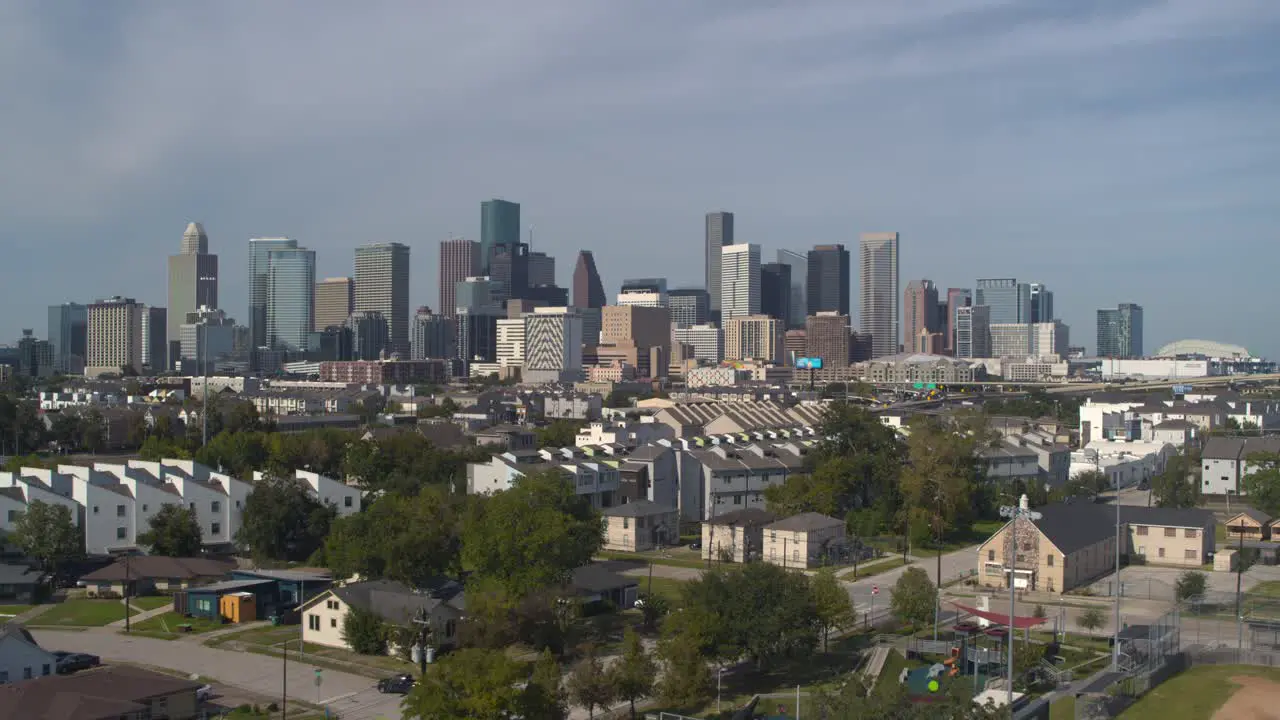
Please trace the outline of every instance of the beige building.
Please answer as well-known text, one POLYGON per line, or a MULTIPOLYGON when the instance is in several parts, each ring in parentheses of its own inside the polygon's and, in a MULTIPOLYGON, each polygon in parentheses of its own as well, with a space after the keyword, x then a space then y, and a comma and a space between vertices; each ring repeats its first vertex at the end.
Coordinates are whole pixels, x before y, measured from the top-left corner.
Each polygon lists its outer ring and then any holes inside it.
MULTIPOLYGON (((398 582, 380 580, 353 583, 333 587, 313 598, 302 607, 302 642, 351 651, 343 636, 343 624, 348 613, 354 606, 375 613, 389 625, 397 627, 409 627, 419 618, 425 615, 431 628, 432 647, 441 648, 456 645, 458 626, 463 616, 465 597, 461 584, 450 580, 439 586, 420 591, 398 582)), ((389 652, 395 652, 398 648, 388 647, 389 652)))
POLYGON ((1229 539, 1236 540, 1240 539, 1256 541, 1266 540, 1272 538, 1271 530, 1272 520, 1267 514, 1252 508, 1246 508, 1224 522, 1229 539))
POLYGON ((670 313, 669 308, 632 305, 614 305, 601 308, 601 328, 599 345, 594 353, 588 353, 595 358, 594 364, 607 366, 618 362, 631 365, 637 369, 637 374, 642 377, 657 377, 666 372, 670 361, 671 336, 670 313))
POLYGON ((724 360, 753 360, 771 363, 782 363, 784 358, 784 337, 785 325, 781 320, 765 315, 752 315, 730 318, 725 321, 724 342, 724 360))
POLYGON ((112 373, 119 374, 124 366, 141 374, 143 367, 143 318, 144 306, 132 299, 117 296, 90 304, 87 309, 87 335, 85 376, 92 377, 112 373))
POLYGON ((633 552, 641 552, 675 544, 679 538, 679 525, 678 514, 675 509, 643 499, 638 499, 603 511, 605 527, 604 549, 633 552))
POLYGON ((354 287, 351 277, 338 277, 325 279, 316 283, 314 304, 313 329, 318 332, 332 326, 342 327, 353 312, 354 302, 354 287))
MULTIPOLYGON (((1091 503, 1054 504, 1036 510, 1042 516, 1033 522, 1026 520, 1014 570, 1016 588, 1059 593, 1090 584, 1115 570, 1115 508, 1091 503)), ((1214 548, 1214 515, 1208 510, 1122 506, 1120 519, 1122 543, 1120 551, 1130 557, 1141 557, 1151 564, 1200 567, 1214 548)), ((987 587, 1008 588, 1009 568, 1005 554, 1007 537, 1012 524, 1007 524, 978 548, 978 583, 987 587)))
POLYGON ((718 515, 702 523, 702 558, 708 560, 719 560, 723 558, 739 563, 761 556, 763 552, 764 536, 764 528, 777 520, 777 516, 773 513, 757 508, 748 508, 718 515))
POLYGON ((789 568, 809 568, 824 564, 845 541, 845 522, 832 517, 810 512, 789 517, 771 524, 764 529, 763 542, 763 561, 789 568))

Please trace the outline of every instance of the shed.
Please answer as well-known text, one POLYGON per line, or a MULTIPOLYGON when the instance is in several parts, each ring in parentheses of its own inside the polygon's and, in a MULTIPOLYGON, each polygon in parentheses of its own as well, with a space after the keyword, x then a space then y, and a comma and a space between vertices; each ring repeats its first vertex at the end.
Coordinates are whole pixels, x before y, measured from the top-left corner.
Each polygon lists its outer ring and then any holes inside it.
POLYGON ((1232 549, 1221 549, 1216 552, 1214 559, 1214 572, 1229 572, 1233 569, 1236 550, 1232 549))
MULTIPOLYGON (((232 580, 190 589, 185 592, 186 613, 192 616, 216 621, 222 617, 221 597, 235 593, 248 593, 255 596, 255 607, 260 610, 265 606, 274 604, 276 590, 274 582, 266 579, 247 579, 245 580, 232 580)), ((175 598, 175 608, 179 601, 175 598)))
POLYGON ((250 592, 234 592, 219 597, 219 608, 220 616, 230 622, 235 624, 251 622, 257 619, 256 608, 256 596, 250 592))

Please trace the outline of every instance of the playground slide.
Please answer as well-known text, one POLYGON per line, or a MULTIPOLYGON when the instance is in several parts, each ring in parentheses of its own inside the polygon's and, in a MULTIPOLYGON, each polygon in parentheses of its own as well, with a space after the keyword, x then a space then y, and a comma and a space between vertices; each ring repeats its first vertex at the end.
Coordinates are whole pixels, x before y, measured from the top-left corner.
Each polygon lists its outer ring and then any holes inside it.
POLYGON ((953 657, 948 657, 941 663, 945 666, 951 666, 955 664, 957 658, 953 657))

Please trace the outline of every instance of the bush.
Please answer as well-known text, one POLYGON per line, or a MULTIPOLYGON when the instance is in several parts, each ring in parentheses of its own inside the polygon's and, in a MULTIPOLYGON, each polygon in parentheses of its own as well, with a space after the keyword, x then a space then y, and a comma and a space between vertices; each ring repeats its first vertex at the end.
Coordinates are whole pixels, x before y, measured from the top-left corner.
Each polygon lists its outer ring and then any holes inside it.
POLYGON ((342 638, 356 653, 368 655, 381 655, 386 653, 388 634, 387 626, 379 615, 359 607, 352 607, 346 614, 343 621, 342 638))
POLYGON ((1206 575, 1202 572, 1189 570, 1181 574, 1176 582, 1175 589, 1176 598, 1180 601, 1203 595, 1206 589, 1207 581, 1206 575))

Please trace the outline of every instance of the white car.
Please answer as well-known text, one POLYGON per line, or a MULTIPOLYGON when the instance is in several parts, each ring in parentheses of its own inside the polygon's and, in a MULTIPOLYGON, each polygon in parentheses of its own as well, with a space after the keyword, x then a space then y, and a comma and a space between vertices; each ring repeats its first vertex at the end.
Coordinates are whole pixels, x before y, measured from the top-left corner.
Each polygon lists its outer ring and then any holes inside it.
POLYGON ((207 684, 200 687, 196 690, 196 697, 198 702, 205 702, 209 700, 213 697, 213 689, 211 685, 207 684))

